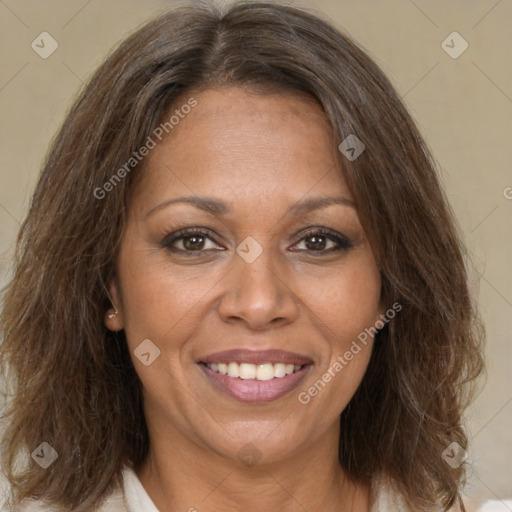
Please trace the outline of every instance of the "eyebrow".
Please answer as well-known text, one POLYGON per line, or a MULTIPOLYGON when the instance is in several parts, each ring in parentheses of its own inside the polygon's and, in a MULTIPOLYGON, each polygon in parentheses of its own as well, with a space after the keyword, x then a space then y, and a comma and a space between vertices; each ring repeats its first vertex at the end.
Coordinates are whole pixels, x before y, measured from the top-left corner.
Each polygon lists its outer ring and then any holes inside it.
MULTIPOLYGON (((163 209, 174 204, 188 204, 214 215, 225 215, 233 210, 227 203, 213 198, 194 196, 187 197, 181 197, 167 200, 160 203, 154 207, 146 214, 146 218, 163 209)), ((343 196, 329 196, 325 197, 315 197, 302 200, 288 207, 284 215, 290 215, 300 216, 315 210, 327 207, 335 204, 355 208, 355 202, 343 196)))

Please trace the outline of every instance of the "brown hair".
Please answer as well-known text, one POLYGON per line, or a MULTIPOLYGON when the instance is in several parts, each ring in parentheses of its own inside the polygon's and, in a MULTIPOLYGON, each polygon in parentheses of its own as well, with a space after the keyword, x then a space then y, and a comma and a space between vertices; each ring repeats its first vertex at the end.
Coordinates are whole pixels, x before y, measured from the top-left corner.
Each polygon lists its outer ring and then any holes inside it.
POLYGON ((123 332, 115 334, 106 329, 102 320, 109 305, 107 285, 115 274, 115 264, 134 178, 141 172, 136 167, 99 199, 95 193, 141 147, 175 101, 192 91, 229 84, 306 92, 322 105, 331 125, 336 146, 352 133, 365 143, 366 150, 352 162, 339 153, 341 171, 356 200, 359 216, 381 267, 383 300, 387 304, 400 303, 402 311, 378 333, 369 367, 360 387, 341 416, 340 463, 352 477, 369 482, 379 473, 387 474, 417 511, 431 510, 436 503, 446 510, 454 504, 464 479, 464 465, 453 470, 440 455, 454 440, 466 449, 468 440, 461 426, 461 415, 471 395, 468 385, 482 370, 480 326, 468 291, 464 252, 452 216, 437 178, 434 160, 395 90, 377 66, 354 42, 321 19, 300 9, 267 3, 236 3, 223 13, 208 5, 178 8, 151 21, 123 42, 96 72, 73 105, 51 147, 18 239, 14 277, 6 289, 1 322, 3 337, 0 358, 6 381, 5 430, 2 440, 4 470, 12 485, 14 503, 28 497, 42 498, 64 510, 82 512, 97 504, 118 483, 123 464, 131 462, 137 469, 147 454, 149 441, 142 407, 141 386, 130 359, 123 332), (30 460, 30 453, 44 440, 58 452, 58 460, 45 470, 30 460))

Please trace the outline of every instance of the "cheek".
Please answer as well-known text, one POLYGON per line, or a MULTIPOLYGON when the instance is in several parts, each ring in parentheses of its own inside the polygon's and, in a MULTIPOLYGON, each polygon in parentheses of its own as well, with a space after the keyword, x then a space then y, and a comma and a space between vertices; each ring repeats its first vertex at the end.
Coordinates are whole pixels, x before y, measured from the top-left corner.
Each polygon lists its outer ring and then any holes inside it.
POLYGON ((340 413, 346 406, 352 397, 364 376, 371 354, 373 343, 373 328, 381 313, 381 286, 380 273, 370 250, 359 252, 346 260, 343 266, 329 276, 318 277, 317 286, 311 286, 304 292, 308 299, 306 304, 313 312, 312 317, 323 333, 325 344, 322 350, 323 355, 313 386, 303 392, 301 404, 314 399, 316 403, 315 407, 325 407, 335 415, 340 413))
POLYGON ((130 345, 136 344, 138 340, 148 338, 157 340, 162 344, 167 343, 170 338, 179 339, 186 337, 189 324, 197 323, 197 315, 202 305, 208 301, 209 293, 215 289, 215 284, 221 280, 222 276, 221 272, 214 269, 206 273, 198 268, 177 268, 165 260, 165 256, 133 251, 119 257, 120 280, 123 284, 123 308, 124 328, 130 345))
POLYGON ((320 279, 308 281, 307 285, 303 290, 306 305, 324 328, 325 335, 330 341, 333 352, 344 352, 354 339, 368 328, 374 326, 380 315, 381 287, 380 274, 372 254, 368 251, 361 251, 346 261, 342 267, 327 275, 324 272, 320 279))
POLYGON ((322 411, 326 424, 335 419, 347 405, 355 393, 363 378, 370 359, 373 342, 373 328, 380 315, 381 284, 379 271, 371 254, 348 261, 344 268, 332 274, 329 279, 319 280, 318 286, 310 289, 308 293, 308 305, 314 313, 312 316, 317 318, 317 324, 324 334, 325 344, 322 350, 323 356, 314 379, 309 383, 310 387, 302 389, 298 396, 298 401, 302 404, 308 404, 318 411, 322 411))

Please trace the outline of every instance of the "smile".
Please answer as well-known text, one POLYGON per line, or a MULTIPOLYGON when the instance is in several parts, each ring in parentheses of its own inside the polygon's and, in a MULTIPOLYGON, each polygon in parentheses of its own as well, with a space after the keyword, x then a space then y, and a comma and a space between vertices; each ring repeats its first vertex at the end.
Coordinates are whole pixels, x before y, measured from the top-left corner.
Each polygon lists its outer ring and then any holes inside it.
POLYGON ((312 359, 304 355, 277 350, 253 351, 242 349, 235 349, 206 355, 198 360, 198 365, 213 388, 238 401, 252 403, 267 403, 278 399, 290 393, 299 385, 313 365, 312 359))
POLYGON ((254 379, 260 381, 267 381, 276 378, 282 378, 297 372, 302 368, 302 365, 298 365, 279 363, 271 363, 257 364, 231 362, 227 363, 222 363, 218 364, 214 363, 207 364, 208 368, 223 375, 227 375, 232 378, 239 378, 245 380, 249 380, 254 379))

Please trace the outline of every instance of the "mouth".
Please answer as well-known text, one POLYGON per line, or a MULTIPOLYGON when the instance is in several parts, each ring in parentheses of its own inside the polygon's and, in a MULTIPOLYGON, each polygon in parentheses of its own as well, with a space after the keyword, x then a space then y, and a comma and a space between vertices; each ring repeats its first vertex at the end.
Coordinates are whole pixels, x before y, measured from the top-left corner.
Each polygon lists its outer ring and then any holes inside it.
POLYGON ((296 354, 277 350, 257 352, 242 350, 235 350, 210 355, 199 361, 199 366, 209 381, 217 389, 238 401, 254 403, 264 403, 276 400, 286 395, 299 385, 313 364, 310 358, 296 354))
POLYGON ((254 379, 260 381, 267 381, 276 378, 282 378, 297 372, 304 366, 298 365, 279 363, 270 363, 258 364, 230 362, 228 363, 205 363, 208 368, 214 372, 234 378, 239 378, 245 380, 249 380, 254 379))

